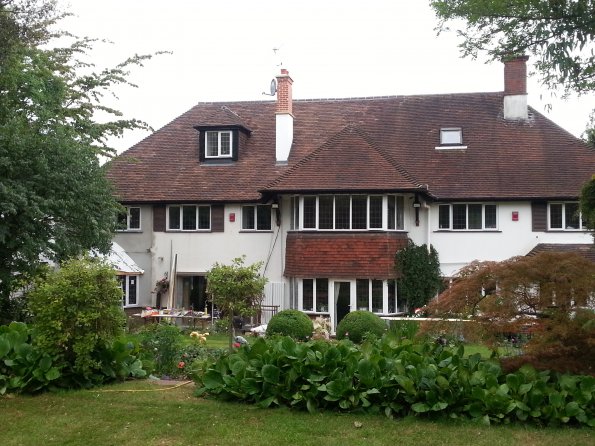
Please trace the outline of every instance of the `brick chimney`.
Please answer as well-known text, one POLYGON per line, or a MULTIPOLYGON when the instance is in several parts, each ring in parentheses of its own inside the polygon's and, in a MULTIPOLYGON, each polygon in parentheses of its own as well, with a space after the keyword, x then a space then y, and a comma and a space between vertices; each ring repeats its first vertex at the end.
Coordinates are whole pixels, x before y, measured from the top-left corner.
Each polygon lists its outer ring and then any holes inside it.
POLYGON ((512 120, 524 120, 528 119, 527 97, 527 68, 526 63, 529 56, 518 56, 504 60, 504 118, 512 120))
POLYGON ((292 102, 292 87, 293 81, 286 69, 281 69, 281 74, 276 77, 277 81, 276 127, 276 157, 277 163, 286 163, 289 155, 293 140, 293 125, 292 102))

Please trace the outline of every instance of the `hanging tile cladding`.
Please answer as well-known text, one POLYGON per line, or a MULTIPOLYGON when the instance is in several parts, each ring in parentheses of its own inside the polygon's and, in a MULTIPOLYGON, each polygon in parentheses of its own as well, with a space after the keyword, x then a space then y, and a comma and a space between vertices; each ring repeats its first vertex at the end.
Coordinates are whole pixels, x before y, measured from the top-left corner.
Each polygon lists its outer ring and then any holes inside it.
POLYGON ((367 278, 384 279, 395 278, 394 257, 397 251, 407 245, 407 235, 403 233, 319 233, 289 232, 287 239, 285 276, 306 278, 321 277, 353 279, 354 278, 367 278))

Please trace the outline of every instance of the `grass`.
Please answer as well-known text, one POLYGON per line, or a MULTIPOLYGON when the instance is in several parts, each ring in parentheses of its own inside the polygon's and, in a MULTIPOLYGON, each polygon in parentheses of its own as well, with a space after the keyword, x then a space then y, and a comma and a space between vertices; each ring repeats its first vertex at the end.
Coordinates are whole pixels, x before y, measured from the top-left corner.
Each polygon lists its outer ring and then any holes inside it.
POLYGON ((53 445, 84 445, 88 446, 124 444, 128 446, 187 445, 304 445, 415 445, 490 445, 556 446, 562 444, 578 446, 595 444, 595 430, 566 428, 540 428, 529 426, 482 426, 471 422, 451 421, 430 421, 413 418, 391 420, 379 415, 324 413, 312 415, 287 409, 261 409, 248 405, 200 399, 193 396, 193 383, 170 390, 149 381, 132 381, 88 391, 83 390, 60 393, 48 393, 37 396, 15 396, 0 398, 0 436, 2 446, 53 445))

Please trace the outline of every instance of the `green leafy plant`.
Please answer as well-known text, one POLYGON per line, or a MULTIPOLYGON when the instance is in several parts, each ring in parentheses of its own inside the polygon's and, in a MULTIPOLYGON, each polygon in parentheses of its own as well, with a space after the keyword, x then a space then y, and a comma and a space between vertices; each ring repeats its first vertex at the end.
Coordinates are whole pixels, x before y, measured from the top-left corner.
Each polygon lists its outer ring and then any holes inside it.
POLYGON ((13 322, 7 326, 0 326, 0 395, 10 392, 22 393, 31 393, 43 390, 62 375, 51 356, 32 345, 32 330, 25 323, 13 322))
POLYGON ((175 376, 181 373, 179 365, 182 360, 181 355, 182 355, 183 335, 178 327, 165 323, 156 323, 148 326, 140 333, 142 350, 154 361, 154 372, 158 375, 175 376))
POLYGON ((397 252, 395 259, 395 266, 399 277, 398 282, 400 297, 407 302, 407 307, 410 313, 414 312, 416 308, 420 308, 424 306, 441 290, 442 286, 439 257, 437 252, 432 245, 429 250, 426 244, 420 246, 416 245, 409 239, 406 247, 397 252))
POLYGON ((121 306, 122 292, 116 278, 113 268, 97 259, 83 258, 64 263, 60 269, 48 275, 46 279, 37 283, 35 288, 29 295, 30 310, 33 314, 36 334, 34 341, 36 346, 58 361, 63 367, 64 379, 73 381, 64 385, 86 385, 103 381, 101 357, 100 353, 109 349, 115 340, 124 333, 125 316, 121 306))
POLYGON ((377 337, 381 337, 387 329, 387 324, 377 315, 368 311, 357 310, 349 313, 338 323, 336 333, 337 339, 343 339, 347 338, 353 342, 360 343, 368 336, 373 335, 377 337))
POLYGON ((209 394, 220 398, 254 403, 262 407, 285 406, 315 412, 321 410, 360 411, 384 414, 389 417, 413 415, 428 417, 440 416, 473 418, 484 423, 531 422, 538 424, 577 424, 595 426, 595 377, 566 375, 548 372, 538 372, 529 366, 510 374, 504 374, 496 361, 482 359, 478 353, 465 358, 463 348, 452 349, 433 343, 414 344, 389 334, 380 339, 366 341, 360 346, 347 341, 332 343, 321 341, 297 342, 288 337, 265 339, 259 338, 249 346, 219 358, 202 373, 195 376, 198 395, 209 394))
POLYGON ((297 340, 306 340, 311 337, 314 329, 312 320, 304 313, 297 310, 290 309, 288 310, 284 310, 274 315, 267 325, 266 335, 269 336, 279 335, 284 336, 288 336, 297 340))

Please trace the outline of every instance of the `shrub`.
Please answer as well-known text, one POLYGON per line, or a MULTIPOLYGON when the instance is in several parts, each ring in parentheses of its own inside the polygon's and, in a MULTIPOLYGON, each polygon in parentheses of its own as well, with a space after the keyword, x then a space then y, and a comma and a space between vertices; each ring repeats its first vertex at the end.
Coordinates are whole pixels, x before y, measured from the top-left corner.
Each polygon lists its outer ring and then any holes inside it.
POLYGON ((338 323, 336 335, 339 340, 347 338, 356 343, 361 343, 366 336, 371 334, 380 337, 383 335, 387 327, 386 323, 378 316, 371 312, 358 310, 348 314, 338 323))
POLYGON ((116 339, 124 333, 125 317, 122 307, 122 292, 112 267, 96 259, 85 258, 72 260, 63 264, 60 269, 49 274, 46 279, 38 283, 29 296, 29 304, 33 315, 36 335, 34 339, 35 345, 50 356, 55 357, 58 363, 64 366, 63 372, 69 375, 70 383, 65 383, 68 387, 74 384, 83 386, 104 381, 105 377, 102 373, 101 353, 110 349, 116 339))
POLYGON ((308 316, 300 311, 291 309, 289 310, 283 310, 272 317, 268 324, 266 334, 268 336, 276 335, 287 336, 297 340, 305 340, 312 336, 313 330, 313 323, 308 316))
POLYGON ((165 323, 156 323, 148 326, 140 333, 141 339, 141 346, 144 352, 151 356, 154 362, 154 372, 158 375, 174 376, 179 373, 179 365, 181 360, 183 340, 183 335, 178 327, 165 323))

